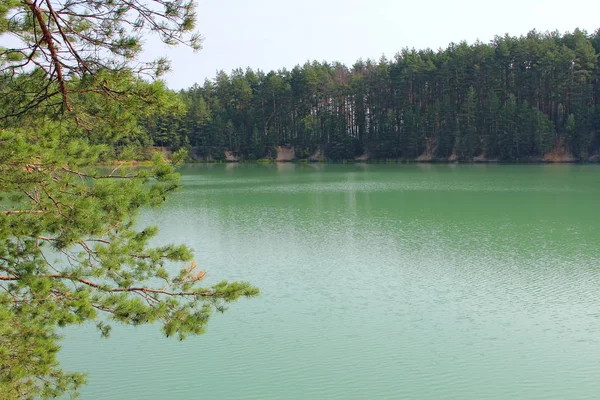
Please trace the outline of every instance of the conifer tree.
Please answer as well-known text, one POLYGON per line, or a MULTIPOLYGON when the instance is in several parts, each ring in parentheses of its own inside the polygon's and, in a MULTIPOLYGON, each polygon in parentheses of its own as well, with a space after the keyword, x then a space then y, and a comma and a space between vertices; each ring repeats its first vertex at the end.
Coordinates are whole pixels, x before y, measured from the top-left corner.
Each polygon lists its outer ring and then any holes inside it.
POLYGON ((167 244, 154 247, 148 243, 158 230, 153 227, 137 230, 134 223, 141 207, 160 205, 180 185, 173 165, 157 153, 150 168, 142 170, 118 166, 105 171, 95 166, 113 157, 116 143, 131 143, 143 136, 140 122, 151 116, 184 115, 181 101, 159 81, 149 83, 141 78, 146 74, 157 76, 168 66, 164 58, 148 64, 137 63, 142 36, 152 30, 167 44, 186 44, 199 49, 200 37, 193 31, 195 17, 193 1, 9 0, 0 3, 0 34, 11 34, 10 47, 0 47, 0 246, 0 392, 2 399, 53 398, 74 391, 84 383, 84 374, 64 372, 56 360, 60 339, 56 328, 93 321, 102 335, 109 336, 111 321, 132 325, 160 323, 165 336, 183 337, 203 333, 212 310, 223 311, 227 303, 259 292, 247 283, 222 282, 210 287, 200 287, 204 274, 192 260, 192 250, 182 245, 167 244))
MULTIPOLYGON (((488 160, 541 161, 548 153, 569 154, 580 160, 597 159, 600 152, 600 94, 599 33, 590 34, 576 29, 570 33, 532 31, 521 37, 501 36, 487 44, 462 42, 437 51, 404 49, 391 60, 359 60, 350 69, 339 63, 314 62, 296 66, 290 72, 285 69, 267 72, 236 69, 229 75, 221 71, 215 80, 182 92, 182 99, 192 99, 192 105, 204 103, 213 122, 201 125, 195 135, 206 137, 195 154, 208 154, 208 149, 222 155, 228 146, 242 156, 265 157, 278 145, 294 145, 297 157, 305 157, 319 149, 330 159, 352 158, 365 152, 374 158, 419 158, 426 151, 433 160, 456 159, 467 162, 484 155, 488 160), (577 123, 566 126, 571 114, 577 123), (199 89, 202 97, 193 96, 199 89), (260 141, 262 150, 255 148, 260 141)), ((184 126, 190 126, 203 119, 188 112, 184 126)), ((177 135, 189 135, 184 128, 177 135)))

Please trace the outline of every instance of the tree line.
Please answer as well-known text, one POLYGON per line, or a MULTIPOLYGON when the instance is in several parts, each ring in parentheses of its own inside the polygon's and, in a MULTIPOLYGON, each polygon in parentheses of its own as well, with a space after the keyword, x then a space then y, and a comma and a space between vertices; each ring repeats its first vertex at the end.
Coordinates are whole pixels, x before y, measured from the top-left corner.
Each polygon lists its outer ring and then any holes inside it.
POLYGON ((308 62, 301 66, 269 72, 237 69, 228 74, 221 70, 214 79, 179 92, 178 96, 186 106, 185 112, 169 115, 155 115, 142 121, 148 136, 155 145, 174 148, 191 147, 198 156, 207 159, 221 159, 226 149, 246 159, 273 157, 275 146, 294 146, 297 158, 307 158, 317 152, 324 153, 331 160, 351 159, 362 155, 377 159, 393 158, 431 160, 539 160, 554 156, 575 160, 597 159, 600 146, 600 30, 592 34, 578 29, 567 33, 532 31, 521 37, 497 36, 489 43, 451 43, 446 49, 402 50, 392 59, 358 61, 350 68, 340 63, 308 62))

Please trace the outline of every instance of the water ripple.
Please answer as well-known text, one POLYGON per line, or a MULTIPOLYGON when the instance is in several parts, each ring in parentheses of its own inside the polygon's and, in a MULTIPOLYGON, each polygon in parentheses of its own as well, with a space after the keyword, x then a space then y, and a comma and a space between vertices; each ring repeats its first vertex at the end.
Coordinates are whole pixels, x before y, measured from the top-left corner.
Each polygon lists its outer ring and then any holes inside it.
POLYGON ((117 328, 109 341, 90 340, 91 327, 69 330, 62 357, 65 366, 90 371, 90 385, 84 389, 82 398, 140 399, 149 398, 291 399, 463 399, 467 398, 594 399, 600 391, 598 360, 600 356, 600 258, 598 254, 600 217, 595 199, 599 190, 597 169, 493 168, 367 166, 363 169, 322 166, 286 170, 246 168, 199 170, 184 176, 184 190, 172 198, 165 209, 145 212, 139 225, 160 224, 161 234, 157 241, 185 242, 196 250, 197 263, 209 269, 207 284, 223 279, 248 279, 261 288, 261 297, 235 304, 223 315, 215 315, 207 335, 180 343, 163 339, 154 327, 117 328))

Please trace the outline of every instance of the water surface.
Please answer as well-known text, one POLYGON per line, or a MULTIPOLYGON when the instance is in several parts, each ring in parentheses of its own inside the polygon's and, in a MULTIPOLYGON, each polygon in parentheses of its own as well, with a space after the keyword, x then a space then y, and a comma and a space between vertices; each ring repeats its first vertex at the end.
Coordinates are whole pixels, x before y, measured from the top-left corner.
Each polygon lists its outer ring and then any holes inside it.
POLYGON ((205 335, 182 342, 161 337, 158 327, 115 328, 109 341, 100 339, 92 327, 68 329, 61 358, 65 368, 90 372, 89 383, 82 391, 82 399, 212 398, 217 399, 509 399, 593 399, 600 393, 600 212, 600 166, 504 165, 233 165, 189 165, 183 168, 184 189, 171 197, 164 208, 143 212, 139 226, 157 224, 162 230, 157 241, 182 242, 194 247, 198 264, 209 271, 208 284, 222 279, 250 281, 261 289, 261 297, 236 303, 223 315, 215 315, 205 335))

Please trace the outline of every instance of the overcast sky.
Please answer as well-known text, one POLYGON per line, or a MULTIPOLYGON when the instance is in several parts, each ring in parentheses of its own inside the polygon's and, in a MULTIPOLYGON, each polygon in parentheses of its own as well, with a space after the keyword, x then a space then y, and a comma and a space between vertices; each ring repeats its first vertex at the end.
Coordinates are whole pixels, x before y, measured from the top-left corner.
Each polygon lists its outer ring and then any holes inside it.
POLYGON ((571 31, 577 27, 593 32, 600 27, 600 0, 503 0, 499 1, 451 0, 408 1, 392 0, 294 0, 198 0, 198 29, 204 38, 203 49, 196 53, 184 48, 167 48, 154 40, 147 40, 146 57, 168 56, 172 61, 173 71, 164 77, 170 88, 179 89, 214 78, 218 69, 229 73, 233 69, 250 67, 267 71, 284 67, 289 69, 308 60, 338 61, 350 65, 360 58, 378 59, 384 54, 389 58, 403 48, 444 48, 451 42, 480 40, 487 43, 496 35, 508 34, 518 36, 534 29, 541 32, 549 30, 571 31))

